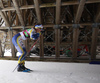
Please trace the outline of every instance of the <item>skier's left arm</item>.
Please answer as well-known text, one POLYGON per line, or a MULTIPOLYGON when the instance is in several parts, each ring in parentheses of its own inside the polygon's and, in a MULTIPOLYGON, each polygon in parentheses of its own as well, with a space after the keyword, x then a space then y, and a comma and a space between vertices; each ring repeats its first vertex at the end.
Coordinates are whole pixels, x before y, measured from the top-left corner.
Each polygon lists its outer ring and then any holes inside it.
POLYGON ((33 30, 31 33, 30 38, 34 40, 38 39, 38 38, 41 34, 41 32, 37 33, 33 30))

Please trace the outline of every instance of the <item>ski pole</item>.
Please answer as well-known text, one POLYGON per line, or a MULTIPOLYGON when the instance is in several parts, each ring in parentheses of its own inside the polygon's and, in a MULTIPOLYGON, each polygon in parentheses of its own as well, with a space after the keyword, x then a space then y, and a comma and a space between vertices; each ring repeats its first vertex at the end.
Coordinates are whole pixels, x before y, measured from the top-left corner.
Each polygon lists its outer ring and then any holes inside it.
MULTIPOLYGON (((39 41, 40 37, 39 37, 33 45, 25 56, 25 57, 29 55, 28 54, 36 43, 39 41)), ((13 73, 15 70, 18 66, 18 65, 14 68, 13 73)), ((22 60, 24 58, 23 56, 22 60)), ((41 36, 41 35, 40 34, 40 36, 41 36)))
POLYGON ((28 52, 25 57, 29 55, 28 54, 36 43, 39 41, 40 37, 39 37, 35 43, 33 45, 28 52))

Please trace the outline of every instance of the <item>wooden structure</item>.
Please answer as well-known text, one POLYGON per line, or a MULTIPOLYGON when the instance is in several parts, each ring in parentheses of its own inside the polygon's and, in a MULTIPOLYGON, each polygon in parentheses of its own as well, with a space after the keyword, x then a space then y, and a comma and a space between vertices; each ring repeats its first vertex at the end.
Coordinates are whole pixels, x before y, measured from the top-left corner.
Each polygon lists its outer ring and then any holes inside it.
MULTIPOLYGON (((38 46, 40 50, 39 51, 40 59, 46 59, 46 58, 59 60, 64 59, 69 60, 67 59, 75 60, 85 59, 83 58, 80 58, 78 57, 79 47, 83 45, 88 46, 88 53, 89 57, 84 60, 93 60, 97 59, 96 56, 96 52, 97 46, 100 46, 100 4, 100 0, 0 0, 0 30, 5 32, 9 32, 9 39, 11 40, 14 34, 14 31, 18 32, 24 29, 31 28, 33 27, 35 23, 38 23, 43 24, 45 30, 45 34, 41 36, 40 41, 37 46, 38 46), (52 51, 52 56, 47 57, 47 56, 45 58, 45 51, 47 51, 47 50, 52 51), (63 56, 69 49, 70 47, 71 57, 69 57, 63 56), (61 53, 61 49, 63 49, 63 53, 61 53), (44 48, 48 48, 46 50, 44 48), (53 48, 54 50, 51 49, 53 48)), ((11 41, 9 41, 10 46, 11 44, 12 57, 15 58, 16 56, 16 51, 11 41)), ((27 49, 29 49, 30 45, 32 45, 34 42, 30 40, 26 40, 25 43, 27 49)), ((1 49, 0 52, 2 52, 2 48, 0 48, 1 49)), ((50 53, 46 54, 48 55, 50 53)), ((0 56, 4 57, 1 55, 0 55, 0 56)))

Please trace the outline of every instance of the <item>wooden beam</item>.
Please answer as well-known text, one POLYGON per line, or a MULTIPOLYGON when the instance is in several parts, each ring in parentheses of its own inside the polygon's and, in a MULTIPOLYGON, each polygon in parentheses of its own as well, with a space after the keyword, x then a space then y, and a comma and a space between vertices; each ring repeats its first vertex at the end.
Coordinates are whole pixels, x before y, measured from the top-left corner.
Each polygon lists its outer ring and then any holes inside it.
MULTIPOLYGON (((11 13, 11 11, 8 11, 8 17, 10 24, 11 26, 12 24, 11 13)), ((10 8, 11 4, 11 0, 9 0, 8 5, 10 8)))
MULTIPOLYGON (((32 5, 24 5, 26 6, 22 6, 18 9, 22 10, 25 9, 34 9, 34 6, 32 5)), ((6 7, 8 8, 3 8, 2 11, 14 11, 16 9, 13 7, 6 7)))
MULTIPOLYGON (((13 44, 12 43, 12 35, 13 37, 12 32, 13 31, 9 30, 10 41, 11 45, 10 43, 11 47, 12 57, 15 56, 15 49, 13 44)), ((4 20, 6 25, 8 28, 8 30, 11 26, 7 18, 4 13, 6 12, 3 13, 1 10, 0 13, 0 14, 3 19, 4 20)))
POLYGON ((44 58, 44 42, 43 39, 44 41, 44 36, 42 35, 41 34, 40 41, 40 58, 44 58))
POLYGON ((30 15, 30 10, 25 10, 28 12, 25 12, 25 18, 28 18, 25 20, 25 24, 27 24, 29 15, 30 15))
POLYGON ((97 40, 99 28, 95 27, 93 29, 92 37, 91 50, 91 59, 94 60, 96 59, 96 52, 97 44, 97 40))
MULTIPOLYGON (((41 16, 41 11, 39 5, 39 0, 34 0, 34 5, 37 17, 39 25, 40 24, 42 23, 41 16)), ((43 41, 44 37, 45 36, 41 35, 40 40, 40 58, 44 58, 44 42, 43 41)))
MULTIPOLYGON (((80 26, 90 26, 94 23, 80 23, 80 26)), ((54 24, 49 24, 51 25, 46 24, 48 25, 43 25, 44 28, 47 28, 54 27, 54 24)), ((22 26, 12 26, 12 29, 16 29, 14 30, 18 29, 22 29, 22 26)), ((72 26, 74 24, 59 24, 63 27, 64 26, 72 26)), ((9 28, 5 26, 6 27, 2 26, 4 27, 0 27, 0 30, 4 30, 3 29, 5 30, 9 28)), ((34 26, 32 25, 28 26, 24 26, 27 28, 32 28, 34 26)))
POLYGON ((10 24, 4 13, 1 11, 0 10, 0 14, 4 21, 7 27, 10 27, 10 24))
POLYGON ((73 54, 72 58, 75 59, 77 58, 77 54, 78 42, 79 32, 79 28, 74 28, 73 31, 73 45, 72 50, 73 48, 73 54))
MULTIPOLYGON (((2 8, 5 8, 3 2, 3 0, 0 1, 1 3, 0 4, 2 8)), ((7 16, 6 12, 4 12, 5 16, 7 16)))
POLYGON ((4 8, 3 1, 4 0, 0 0, 0 4, 2 8, 4 8))
MULTIPOLYGON (((78 44, 79 30, 78 26, 76 29, 73 25, 73 57, 71 58, 77 58, 77 54, 78 44)), ((80 0, 80 1, 77 12, 75 18, 75 24, 78 24, 80 20, 84 7, 86 0, 80 0)))
POLYGON ((39 5, 39 1, 38 0, 34 0, 34 4, 37 17, 38 21, 38 23, 42 24, 41 23, 42 20, 41 19, 41 13, 39 5))
POLYGON ((85 4, 95 3, 99 3, 100 1, 100 0, 89 0, 85 2, 87 3, 85 4))
MULTIPOLYGON (((60 56, 60 29, 55 29, 55 54, 56 56, 54 57, 59 58, 60 56)), ((59 27, 55 27, 53 28, 57 28, 59 27)))
POLYGON ((80 2, 78 8, 77 13, 75 17, 75 23, 79 23, 81 17, 84 7, 86 0, 80 0, 80 2))
POLYGON ((99 4, 98 8, 97 12, 98 11, 95 18, 95 22, 100 22, 100 4, 99 4))
POLYGON ((61 0, 56 0, 56 24, 60 24, 60 17, 61 5, 61 0))
MULTIPOLYGON (((61 6, 72 5, 78 5, 79 3, 79 1, 65 1, 67 2, 63 2, 62 1, 61 6)), ((38 7, 42 8, 49 7, 56 7, 56 4, 54 3, 44 3, 46 4, 42 4, 38 7)), ((26 6, 22 6, 19 8, 20 10, 25 9, 34 9, 35 8, 34 5, 24 5, 26 6)), ((85 4, 98 3, 100 3, 100 0, 88 0, 88 2, 87 0, 85 4)), ((13 7, 6 7, 8 8, 3 8, 2 11, 12 11, 16 9, 13 7)))
POLYGON ((3 57, 3 53, 2 49, 1 40, 0 41, 0 57, 3 57))
POLYGON ((25 26, 24 21, 22 17, 22 15, 18 5, 17 0, 12 0, 16 11, 20 22, 22 26, 25 26))
MULTIPOLYGON (((62 2, 61 6, 62 4, 62 6, 69 5, 77 5, 81 3, 78 1, 65 1, 67 2, 62 2)), ((100 3, 100 0, 87 0, 85 3, 87 4, 96 3, 100 3)))
POLYGON ((27 53, 29 51, 28 44, 28 40, 25 40, 24 43, 27 53))
MULTIPOLYGON (((91 31, 93 31, 92 36, 91 51, 91 59, 94 60, 96 59, 96 54, 97 42, 98 37, 99 27, 97 26, 92 28, 94 29, 91 31)), ((100 10, 99 12, 100 9, 99 7, 98 11, 99 11, 96 16, 95 21, 95 22, 99 22, 100 20, 100 10)), ((98 6, 100 7, 100 5, 98 6)))
POLYGON ((59 27, 55 26, 60 24, 60 17, 61 5, 61 0, 56 0, 56 25, 54 26, 55 30, 55 50, 56 58, 59 58, 60 56, 60 31, 59 26, 57 26, 59 27))
MULTIPOLYGON (((11 30, 9 30, 9 35, 10 35, 11 51, 12 51, 12 57, 15 57, 15 50, 14 50, 14 45, 12 44, 12 36, 14 36, 12 35, 12 31, 11 30)), ((6 29, 9 29, 10 28, 10 25, 8 19, 5 17, 4 13, 2 11, 0 11, 0 14, 4 21, 5 21, 6 25, 7 26, 6 29), (9 27, 7 28, 7 27, 9 27)))
POLYGON ((12 42, 13 32, 12 30, 9 30, 10 42, 11 47, 12 57, 16 57, 15 48, 12 42))
POLYGON ((99 12, 95 20, 95 22, 99 22, 100 20, 100 12, 99 12))

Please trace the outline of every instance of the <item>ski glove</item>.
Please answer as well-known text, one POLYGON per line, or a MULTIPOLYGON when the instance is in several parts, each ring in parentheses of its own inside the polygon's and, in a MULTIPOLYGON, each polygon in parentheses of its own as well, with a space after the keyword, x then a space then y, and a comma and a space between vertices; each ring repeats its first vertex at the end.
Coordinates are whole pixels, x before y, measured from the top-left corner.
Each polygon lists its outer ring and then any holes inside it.
POLYGON ((32 34, 33 41, 34 40, 35 40, 41 35, 39 33, 36 33, 32 34))

